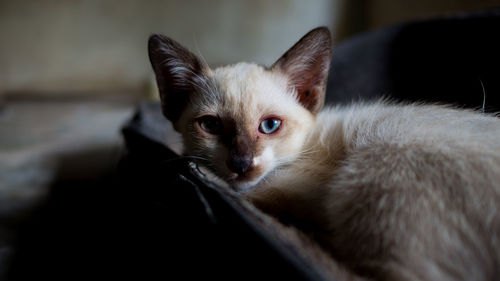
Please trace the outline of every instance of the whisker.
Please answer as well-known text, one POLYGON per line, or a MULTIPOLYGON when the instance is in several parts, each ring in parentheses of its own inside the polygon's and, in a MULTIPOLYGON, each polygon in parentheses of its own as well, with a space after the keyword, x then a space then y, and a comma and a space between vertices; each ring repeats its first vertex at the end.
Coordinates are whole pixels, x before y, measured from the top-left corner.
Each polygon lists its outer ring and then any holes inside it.
POLYGON ((209 159, 207 158, 196 156, 186 155, 182 155, 184 156, 181 156, 177 158, 166 160, 163 162, 171 162, 176 160, 187 159, 197 159, 205 161, 209 161, 209 159))
POLYGON ((479 79, 482 89, 483 93, 483 101, 481 111, 481 113, 485 113, 485 107, 486 97, 486 93, 484 85, 481 79, 479 79))
POLYGON ((318 152, 320 151, 318 150, 313 150, 310 148, 288 155, 286 155, 276 160, 278 166, 288 164, 298 159, 304 160, 306 159, 310 159, 313 157, 307 156, 318 152))
POLYGON ((193 39, 194 41, 195 47, 197 54, 205 65, 210 68, 210 67, 207 61, 201 52, 199 48, 198 42, 195 35, 194 37, 193 35, 193 39))

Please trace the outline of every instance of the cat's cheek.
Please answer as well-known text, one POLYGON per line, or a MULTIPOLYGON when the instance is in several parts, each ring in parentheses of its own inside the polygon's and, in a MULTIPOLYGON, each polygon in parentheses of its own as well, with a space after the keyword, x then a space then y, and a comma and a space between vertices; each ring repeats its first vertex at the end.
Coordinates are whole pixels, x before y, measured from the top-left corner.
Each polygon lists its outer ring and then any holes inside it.
POLYGON ((252 163, 255 167, 264 166, 268 166, 270 162, 272 162, 274 159, 274 151, 272 147, 268 146, 263 151, 259 156, 255 157, 252 159, 252 163))
POLYGON ((275 151, 274 151, 273 147, 269 146, 267 146, 259 156, 253 158, 252 162, 253 168, 253 180, 255 180, 259 181, 267 175, 276 165, 275 151))

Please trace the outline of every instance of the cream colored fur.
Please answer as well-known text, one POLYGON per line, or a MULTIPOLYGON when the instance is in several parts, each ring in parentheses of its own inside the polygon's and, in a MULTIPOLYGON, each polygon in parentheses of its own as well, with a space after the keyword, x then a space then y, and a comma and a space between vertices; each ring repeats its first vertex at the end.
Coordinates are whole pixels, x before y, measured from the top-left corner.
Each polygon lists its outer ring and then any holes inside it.
POLYGON ((256 206, 287 224, 297 227, 316 241, 336 260, 357 274, 378 280, 500 280, 500 119, 495 116, 446 106, 381 102, 324 108, 321 112, 331 52, 329 31, 319 27, 306 35, 270 68, 244 63, 211 70, 176 42, 164 36, 153 36, 150 40, 150 55, 160 89, 164 113, 183 136, 186 155, 194 156, 256 206), (282 119, 281 128, 271 135, 259 132, 260 121, 270 116, 282 119), (211 135, 199 125, 202 116, 211 116, 220 121, 221 131, 211 135), (241 173, 232 172, 227 160, 241 159, 240 154, 251 157, 250 166, 241 173))
POLYGON ((303 148, 311 153, 300 157, 291 165, 277 173, 264 184, 246 195, 264 209, 313 224, 312 233, 340 260, 356 270, 383 280, 495 280, 499 278, 500 258, 500 120, 493 116, 439 106, 411 105, 390 105, 382 103, 357 105, 341 108, 327 108, 320 113, 303 148))

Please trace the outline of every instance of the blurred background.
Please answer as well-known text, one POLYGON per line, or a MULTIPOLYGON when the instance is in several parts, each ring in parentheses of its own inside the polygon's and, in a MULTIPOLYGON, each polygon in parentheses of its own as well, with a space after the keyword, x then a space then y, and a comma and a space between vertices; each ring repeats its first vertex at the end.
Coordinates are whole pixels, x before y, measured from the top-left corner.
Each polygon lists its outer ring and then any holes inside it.
POLYGON ((162 33, 174 38, 196 53, 202 54, 212 66, 245 60, 269 65, 285 50, 310 29, 322 25, 330 26, 337 44, 357 33, 408 20, 426 18, 467 11, 480 10, 498 6, 500 2, 491 0, 432 0, 410 1, 384 0, 323 0, 305 1, 291 0, 269 1, 233 1, 229 0, 197 1, 192 0, 146 1, 129 0, 117 1, 74 1, 52 0, 33 1, 23 0, 9 1, 1 0, 0 8, 0 92, 4 99, 18 99, 26 97, 49 98, 114 95, 121 97, 141 97, 152 76, 147 56, 146 41, 151 33, 162 33))
POLYGON ((248 61, 269 65, 311 28, 324 25, 330 27, 336 45, 360 33, 402 22, 486 10, 500 6, 500 0, 428 0, 412 1, 390 0, 318 0, 310 1, 288 0, 249 0, 245 1, 223 0, 172 0, 168 1, 148 0, 71 1, 55 0, 0 0, 0 264, 8 256, 13 233, 9 232, 30 209, 46 196, 51 183, 62 178, 80 179, 97 178, 113 170, 123 150, 120 129, 123 123, 130 118, 136 105, 143 100, 156 98, 153 74, 148 61, 146 45, 149 34, 162 33, 173 38, 204 58, 212 66, 248 61))

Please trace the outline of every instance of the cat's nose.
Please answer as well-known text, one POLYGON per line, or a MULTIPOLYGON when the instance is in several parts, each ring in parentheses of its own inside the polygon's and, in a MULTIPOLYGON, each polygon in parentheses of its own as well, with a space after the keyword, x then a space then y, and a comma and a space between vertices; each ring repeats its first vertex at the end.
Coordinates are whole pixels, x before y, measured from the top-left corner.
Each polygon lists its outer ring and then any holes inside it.
POLYGON ((240 155, 234 154, 228 160, 227 165, 229 169, 233 172, 239 174, 237 175, 241 175, 243 174, 248 170, 252 163, 252 158, 247 155, 240 155))

